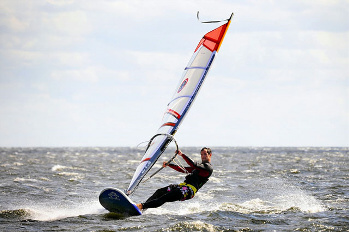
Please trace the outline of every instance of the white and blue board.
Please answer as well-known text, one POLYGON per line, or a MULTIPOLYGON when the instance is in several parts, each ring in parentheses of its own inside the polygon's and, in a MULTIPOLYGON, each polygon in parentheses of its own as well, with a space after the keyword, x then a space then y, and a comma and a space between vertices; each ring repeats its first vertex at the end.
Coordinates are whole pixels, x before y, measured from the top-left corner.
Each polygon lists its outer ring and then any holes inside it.
POLYGON ((111 212, 117 213, 121 214, 125 216, 135 216, 143 214, 141 212, 133 201, 122 191, 118 189, 114 188, 107 188, 102 191, 99 196, 99 200, 101 205, 106 209, 111 212))

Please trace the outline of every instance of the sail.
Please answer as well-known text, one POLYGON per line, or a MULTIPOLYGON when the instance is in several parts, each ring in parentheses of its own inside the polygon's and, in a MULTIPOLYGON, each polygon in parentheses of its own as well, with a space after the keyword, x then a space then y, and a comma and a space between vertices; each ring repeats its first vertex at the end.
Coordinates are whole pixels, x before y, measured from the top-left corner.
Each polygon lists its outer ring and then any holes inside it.
POLYGON ((204 35, 197 46, 192 57, 184 70, 184 72, 178 86, 175 88, 175 92, 167 106, 160 128, 157 131, 157 135, 150 143, 140 163, 137 168, 126 192, 127 195, 131 194, 138 186, 141 181, 167 147, 172 140, 172 136, 168 136, 165 134, 173 135, 175 134, 197 95, 204 81, 223 40, 230 23, 231 16, 226 23, 204 35))

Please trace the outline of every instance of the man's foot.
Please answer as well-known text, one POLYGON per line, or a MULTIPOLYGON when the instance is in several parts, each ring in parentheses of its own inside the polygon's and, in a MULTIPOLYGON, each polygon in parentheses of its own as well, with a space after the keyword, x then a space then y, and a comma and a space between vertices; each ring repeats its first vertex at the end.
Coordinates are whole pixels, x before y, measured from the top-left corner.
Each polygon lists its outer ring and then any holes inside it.
POLYGON ((140 209, 138 210, 143 210, 143 206, 140 202, 139 204, 136 204, 136 206, 140 209))

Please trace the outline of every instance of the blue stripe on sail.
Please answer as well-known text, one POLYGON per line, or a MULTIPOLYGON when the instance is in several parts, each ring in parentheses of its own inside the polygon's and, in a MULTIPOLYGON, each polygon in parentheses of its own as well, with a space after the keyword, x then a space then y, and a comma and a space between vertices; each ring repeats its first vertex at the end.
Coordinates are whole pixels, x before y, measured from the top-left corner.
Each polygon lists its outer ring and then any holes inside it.
POLYGON ((192 67, 186 67, 185 70, 192 69, 205 69, 206 71, 207 67, 204 67, 194 66, 192 67))
POLYGON ((180 98, 185 98, 183 97, 190 98, 193 96, 191 95, 182 95, 184 96, 180 96, 173 99, 168 103, 168 105, 172 103, 174 101, 180 98))

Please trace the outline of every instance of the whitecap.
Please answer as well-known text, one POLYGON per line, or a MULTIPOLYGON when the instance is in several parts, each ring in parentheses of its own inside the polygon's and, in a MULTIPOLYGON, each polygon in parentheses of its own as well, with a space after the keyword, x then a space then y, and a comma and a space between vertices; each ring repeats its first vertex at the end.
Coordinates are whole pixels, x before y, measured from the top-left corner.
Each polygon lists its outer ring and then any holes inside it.
POLYGON ((58 175, 67 176, 79 176, 80 174, 79 173, 69 172, 62 172, 58 173, 58 175))
POLYGON ((18 162, 14 162, 13 165, 16 166, 23 166, 25 164, 18 162))
POLYGON ((51 169, 51 171, 56 172, 57 171, 61 171, 66 168, 68 168, 66 166, 58 165, 54 165, 51 169))
POLYGON ((37 179, 23 178, 18 177, 13 180, 15 182, 38 182, 38 180, 37 179))

